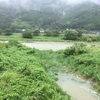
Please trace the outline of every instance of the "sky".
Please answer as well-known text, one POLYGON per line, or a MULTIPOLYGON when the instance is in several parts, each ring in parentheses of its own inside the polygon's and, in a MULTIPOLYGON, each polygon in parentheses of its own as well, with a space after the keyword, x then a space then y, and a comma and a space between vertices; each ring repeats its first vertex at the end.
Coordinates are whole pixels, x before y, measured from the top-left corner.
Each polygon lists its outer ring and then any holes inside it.
MULTIPOLYGON (((80 3, 84 1, 92 1, 96 3, 100 3, 100 0, 62 0, 62 1, 66 1, 67 3, 72 4, 76 3, 77 4, 77 3, 80 3)), ((9 0, 0 0, 0 1, 8 2, 9 0)), ((41 1, 42 2, 42 0, 41 1)), ((10 0, 11 1, 11 0, 10 0)), ((13 1, 14 1, 14 0, 13 1)), ((18 0, 17 0, 18 1, 18 0)), ((21 1, 22 1, 22 0, 21 1)), ((24 0, 23 0, 24 1, 24 0)))
POLYGON ((65 0, 69 3, 78 3, 86 1, 90 1, 95 2, 95 3, 100 2, 100 0, 65 0))

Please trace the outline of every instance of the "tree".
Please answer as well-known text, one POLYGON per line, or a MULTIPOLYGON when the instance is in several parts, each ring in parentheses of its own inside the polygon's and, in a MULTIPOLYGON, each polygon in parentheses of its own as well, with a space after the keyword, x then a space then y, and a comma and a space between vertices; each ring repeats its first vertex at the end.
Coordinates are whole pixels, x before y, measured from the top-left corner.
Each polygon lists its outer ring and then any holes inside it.
POLYGON ((27 30, 23 32, 22 35, 23 38, 32 38, 32 32, 29 30, 27 30))
POLYGON ((59 36, 60 32, 58 30, 54 30, 52 33, 53 36, 59 36))
POLYGON ((40 32, 40 31, 41 30, 38 29, 34 30, 33 34, 34 36, 38 36, 40 32))
POLYGON ((80 29, 77 29, 78 35, 78 37, 81 37, 83 33, 84 32, 80 29))
POLYGON ((0 31, 0 36, 2 34, 3 30, 1 28, 0 31))
POLYGON ((8 28, 4 30, 4 34, 7 35, 12 35, 12 30, 9 28, 8 28))
POLYGON ((45 36, 52 36, 52 32, 48 30, 47 29, 44 33, 45 36))
POLYGON ((64 39, 67 40, 76 40, 78 36, 78 32, 74 30, 65 30, 64 33, 64 39))

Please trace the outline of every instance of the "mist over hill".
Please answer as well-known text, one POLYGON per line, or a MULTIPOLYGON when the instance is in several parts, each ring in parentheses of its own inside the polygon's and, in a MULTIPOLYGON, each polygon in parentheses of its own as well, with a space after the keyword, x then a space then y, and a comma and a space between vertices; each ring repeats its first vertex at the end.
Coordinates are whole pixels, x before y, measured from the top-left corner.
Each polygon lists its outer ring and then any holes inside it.
POLYGON ((93 0, 75 0, 75 2, 72 2, 72 0, 41 0, 43 1, 39 0, 0 0, 0 27, 1 29, 10 28, 14 31, 18 31, 24 28, 28 28, 33 29, 37 28, 52 29, 57 29, 61 30, 69 28, 73 28, 75 29, 79 28, 93 30, 100 30, 100 4, 99 6, 100 1, 96 0, 95 1, 93 0))

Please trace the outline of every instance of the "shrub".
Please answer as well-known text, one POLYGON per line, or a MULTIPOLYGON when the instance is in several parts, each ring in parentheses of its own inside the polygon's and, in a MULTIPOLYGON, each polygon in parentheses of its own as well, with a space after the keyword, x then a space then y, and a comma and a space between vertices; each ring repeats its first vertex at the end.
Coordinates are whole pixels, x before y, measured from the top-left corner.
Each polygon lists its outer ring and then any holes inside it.
POLYGON ((78 37, 81 37, 83 33, 83 31, 79 29, 77 30, 78 34, 78 37))
POLYGON ((67 40, 76 40, 78 36, 78 32, 74 30, 65 30, 64 33, 64 39, 67 40))
POLYGON ((22 35, 23 38, 32 38, 32 32, 29 30, 27 30, 23 32, 22 35))
POLYGON ((84 54, 82 53, 87 53, 88 51, 85 47, 86 45, 82 43, 80 44, 75 44, 72 46, 66 49, 65 50, 64 52, 65 56, 75 55, 84 54))
POLYGON ((48 30, 47 29, 44 33, 45 36, 52 36, 52 32, 48 30))
POLYGON ((37 29, 35 30, 34 30, 33 34, 34 36, 38 36, 40 32, 41 31, 37 29))
POLYGON ((12 46, 21 47, 22 47, 22 44, 19 42, 15 40, 9 40, 9 41, 6 45, 7 48, 12 46))
POLYGON ((60 32, 58 30, 54 30, 52 33, 53 36, 59 36, 60 32))
POLYGON ((7 35, 12 35, 12 30, 9 28, 8 28, 4 30, 4 34, 7 35))
POLYGON ((1 28, 0 31, 0 36, 2 34, 3 30, 1 28))

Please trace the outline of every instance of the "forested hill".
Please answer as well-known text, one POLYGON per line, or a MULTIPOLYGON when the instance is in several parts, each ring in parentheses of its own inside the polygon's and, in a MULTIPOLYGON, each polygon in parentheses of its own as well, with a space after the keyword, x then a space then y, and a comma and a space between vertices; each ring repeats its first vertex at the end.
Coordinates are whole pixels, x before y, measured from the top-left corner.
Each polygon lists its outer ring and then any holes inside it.
POLYGON ((82 28, 89 29, 100 30, 100 5, 98 5, 92 2, 87 2, 83 4, 81 4, 76 6, 71 9, 70 10, 65 17, 65 18, 67 21, 68 26, 72 28, 82 28))
POLYGON ((18 31, 19 31, 24 28, 31 28, 35 29, 36 28, 53 29, 58 29, 75 28, 89 29, 94 30, 100 30, 100 5, 98 5, 92 2, 86 2, 75 5, 69 5, 67 4, 62 0, 62 2, 59 0, 43 0, 43 2, 39 2, 42 0, 33 0, 35 1, 31 0, 30 1, 26 0, 23 2, 20 0, 20 2, 19 2, 16 0, 8 0, 12 2, 6 3, 0 3, 0 28, 2 29, 9 28, 9 27, 13 29, 11 30, 18 31))

